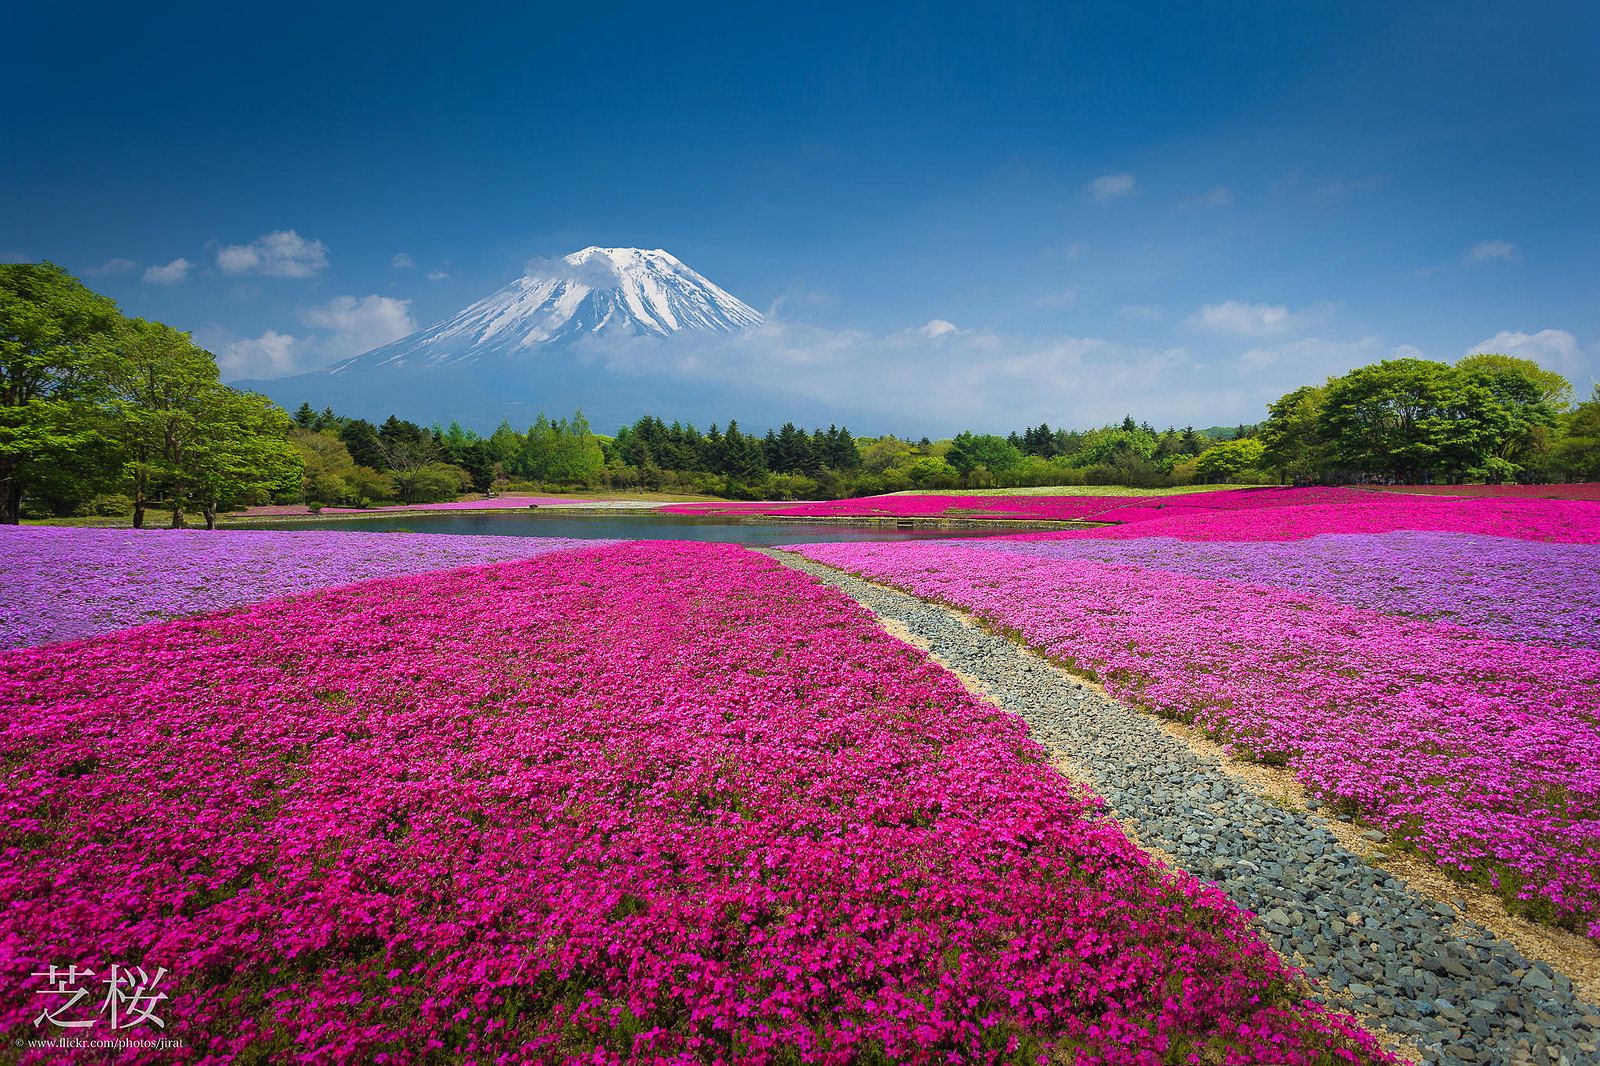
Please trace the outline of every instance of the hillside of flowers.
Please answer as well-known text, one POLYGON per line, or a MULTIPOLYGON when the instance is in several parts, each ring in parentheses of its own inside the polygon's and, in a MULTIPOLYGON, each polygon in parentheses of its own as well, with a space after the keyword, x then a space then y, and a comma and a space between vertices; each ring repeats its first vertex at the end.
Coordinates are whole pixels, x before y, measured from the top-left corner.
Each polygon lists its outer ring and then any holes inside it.
POLYGON ((1404 530, 1468 533, 1581 543, 1600 542, 1600 501, 1494 495, 1464 496, 1408 494, 1353 487, 1317 487, 1309 488, 1246 488, 1159 496, 1073 495, 1008 496, 982 495, 892 495, 810 503, 705 503, 670 505, 661 510, 678 513, 765 515, 782 518, 895 518, 1078 521, 1106 524, 1109 528, 1086 535, 1118 537, 1167 536, 1190 540, 1288 540, 1325 533, 1379 533, 1404 530))
POLYGON ((528 557, 597 542, 572 540, 332 531, 257 531, 129 530, 58 527, 0 527, 0 649, 77 639, 128 627, 197 613, 229 609, 277 597, 376 578, 528 557))
POLYGON ((1337 504, 1196 511, 1120 527, 992 540, 812 545, 801 549, 808 557, 965 609, 1102 683, 1118 698, 1197 724, 1259 760, 1287 764, 1313 792, 1392 833, 1454 872, 1494 887, 1527 912, 1600 935, 1600 661, 1596 607, 1600 576, 1600 505, 1568 501, 1467 500, 1460 511, 1410 511, 1411 497, 1388 495, 1342 508, 1354 532, 1318 532, 1337 523, 1337 504), (1366 531, 1469 513, 1483 522, 1510 511, 1501 535, 1366 531))
MULTIPOLYGON (((188 1042, 173 1058, 334 1061, 800 1061, 1353 1062, 1384 1061, 1370 1038, 1292 992, 1287 972, 1221 893, 1150 863, 1090 797, 1051 768, 1020 722, 984 703, 837 593, 753 553, 728 545, 651 542, 605 546, 520 561, 373 581, 77 642, 0 654, 0 698, 18 711, 0 720, 0 827, 7 849, 0 894, 8 919, 0 969, 12 989, 48 964, 134 962, 172 972, 168 1035, 188 1042)), ((26 1027, 31 1005, 6 998, 5 1028, 26 1027)))
POLYGON ((1600 545, 1533 541, 1469 534, 1404 531, 1370 535, 1328 534, 1286 541, 1190 541, 1168 536, 1113 539, 1105 536, 1040 540, 1009 537, 964 541, 962 547, 1021 554, 1051 560, 1086 560, 1290 590, 1388 614, 1449 623, 1512 639, 1600 649, 1600 545))

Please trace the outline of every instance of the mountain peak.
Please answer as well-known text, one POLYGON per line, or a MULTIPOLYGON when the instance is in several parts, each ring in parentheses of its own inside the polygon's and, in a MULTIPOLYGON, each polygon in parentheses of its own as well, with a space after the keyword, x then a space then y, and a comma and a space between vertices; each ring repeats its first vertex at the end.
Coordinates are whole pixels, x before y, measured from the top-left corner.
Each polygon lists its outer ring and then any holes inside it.
POLYGON ((681 261, 663 249, 621 248, 608 248, 592 245, 564 257, 564 262, 575 265, 591 262, 597 259, 604 259, 619 267, 637 265, 653 260, 659 261, 678 267, 683 267, 681 261))
POLYGON ((762 323, 762 315, 662 249, 612 248, 590 246, 558 259, 530 263, 523 276, 444 321, 331 368, 337 374, 360 368, 440 366, 478 361, 486 356, 532 358, 543 348, 589 337, 669 336, 681 332, 735 333, 762 323))

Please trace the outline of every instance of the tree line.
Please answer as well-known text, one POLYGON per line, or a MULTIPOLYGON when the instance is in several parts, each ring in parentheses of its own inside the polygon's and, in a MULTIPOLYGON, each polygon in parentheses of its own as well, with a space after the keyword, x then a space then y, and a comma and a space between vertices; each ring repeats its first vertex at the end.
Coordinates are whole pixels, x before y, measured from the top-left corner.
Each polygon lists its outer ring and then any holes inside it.
POLYGON ((170 511, 173 528, 185 526, 187 514, 198 511, 211 528, 218 513, 249 502, 262 502, 299 484, 300 460, 288 441, 289 418, 267 398, 222 386, 214 357, 193 343, 188 335, 163 324, 122 315, 113 301, 91 291, 59 267, 47 263, 0 265, 0 524, 17 524, 27 508, 38 514, 129 513, 138 528, 155 500, 170 511))
POLYGON ((805 429, 790 422, 756 435, 732 420, 705 429, 647 414, 609 436, 596 433, 582 414, 539 418, 522 431, 505 422, 485 436, 456 424, 426 427, 392 416, 377 423, 303 405, 291 417, 265 398, 221 385, 214 357, 169 325, 123 316, 112 302, 51 264, 0 265, 0 522, 15 523, 24 515, 130 514, 138 527, 154 505, 170 511, 174 527, 197 511, 213 527, 218 513, 256 502, 360 506, 451 500, 466 492, 652 490, 748 499, 832 498, 898 491, 1089 484, 1148 486, 1218 483, 1600 479, 1600 391, 1574 407, 1570 383, 1527 359, 1481 353, 1450 363, 1416 359, 1387 360, 1290 392, 1271 405, 1259 426, 1159 429, 1133 419, 1084 431, 1035 425, 1003 435, 966 432, 944 440, 860 436, 838 425, 805 429))

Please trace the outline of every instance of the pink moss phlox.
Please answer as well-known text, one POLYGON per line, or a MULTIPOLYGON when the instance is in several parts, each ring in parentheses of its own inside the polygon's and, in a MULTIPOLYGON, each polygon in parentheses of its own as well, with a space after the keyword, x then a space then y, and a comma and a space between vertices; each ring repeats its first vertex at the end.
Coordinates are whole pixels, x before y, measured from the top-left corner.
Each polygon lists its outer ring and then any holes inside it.
MULTIPOLYGON (((1527 643, 1463 627, 1396 616, 1289 589, 1085 558, 1051 558, 1048 541, 1013 541, 1013 551, 991 541, 807 545, 806 556, 967 609, 1102 680, 1111 694, 1202 725, 1262 759, 1283 759, 1313 792, 1359 808, 1369 820, 1409 840, 1442 865, 1498 880, 1509 877, 1515 895, 1575 921, 1600 920, 1600 656, 1591 648, 1527 643)), ((1520 541, 1485 537, 1477 550, 1520 549, 1520 541)))
MULTIPOLYGON (((773 1061, 781 1051, 807 1061, 997 1061, 1006 1051, 1069 1054, 1079 1063, 1155 1063, 1209 1047, 1210 1061, 1304 1063, 1385 1061, 1369 1037, 1290 992, 1285 969, 1220 892, 1152 867, 1094 801, 1054 770, 1019 721, 982 702, 836 592, 736 546, 653 541, 378 581, 76 643, 0 654, 1 821, 8 851, 0 882, 6 921, 0 980, 15 991, 49 963, 134 963, 171 970, 166 1034, 189 1045, 147 1060, 467 1061, 773 1061)), ((16 994, 0 1002, 6 1030, 27 1032, 33 1006, 16 994)))

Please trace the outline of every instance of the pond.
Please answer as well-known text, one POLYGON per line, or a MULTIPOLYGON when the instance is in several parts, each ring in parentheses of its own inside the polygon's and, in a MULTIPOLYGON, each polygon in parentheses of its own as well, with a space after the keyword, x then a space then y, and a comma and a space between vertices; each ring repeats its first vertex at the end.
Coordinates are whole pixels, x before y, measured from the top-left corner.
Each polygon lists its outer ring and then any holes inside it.
POLYGON ((421 513, 247 523, 228 523, 228 528, 287 530, 347 530, 541 537, 654 540, 659 539, 728 542, 759 546, 795 543, 945 539, 1023 532, 1019 529, 977 527, 965 530, 933 528, 906 529, 870 524, 803 523, 791 520, 756 522, 718 516, 596 513, 541 514, 519 511, 508 513, 421 513))

